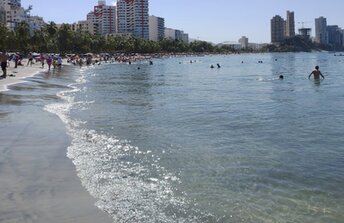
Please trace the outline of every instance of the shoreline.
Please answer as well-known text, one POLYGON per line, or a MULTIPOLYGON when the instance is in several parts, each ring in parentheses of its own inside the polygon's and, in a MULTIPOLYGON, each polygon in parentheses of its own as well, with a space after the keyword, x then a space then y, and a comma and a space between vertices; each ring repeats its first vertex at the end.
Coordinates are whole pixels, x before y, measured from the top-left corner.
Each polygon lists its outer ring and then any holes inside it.
POLYGON ((14 69, 12 61, 6 79, 0 79, 0 139, 1 143, 0 150, 0 177, 1 181, 0 194, 0 223, 16 223, 27 222, 44 223, 48 222, 53 223, 91 223, 96 222, 109 223, 113 222, 111 217, 96 207, 96 201, 82 185, 81 181, 77 175, 76 169, 71 159, 67 158, 67 147, 71 145, 71 140, 63 123, 59 117, 43 109, 40 104, 35 103, 32 97, 39 99, 41 95, 36 95, 33 89, 17 91, 7 94, 10 85, 26 82, 25 78, 31 77, 41 73, 47 72, 48 68, 42 69, 39 63, 35 64, 31 67, 23 66, 14 69), (13 73, 15 77, 8 76, 13 73))
MULTIPOLYGON (((36 63, 31 66, 32 67, 28 66, 25 65, 14 68, 14 62, 10 61, 12 62, 9 62, 10 66, 7 69, 7 77, 4 79, 0 79, 0 92, 7 91, 8 91, 8 86, 15 84, 25 82, 25 78, 31 77, 36 75, 42 72, 45 72, 49 69, 45 68, 40 68, 40 64, 36 63), (10 76, 10 75, 14 75, 15 76, 10 76)), ((26 60, 23 60, 23 64, 26 64, 26 60)), ((2 76, 2 71, 0 71, 0 72, 2 76)))

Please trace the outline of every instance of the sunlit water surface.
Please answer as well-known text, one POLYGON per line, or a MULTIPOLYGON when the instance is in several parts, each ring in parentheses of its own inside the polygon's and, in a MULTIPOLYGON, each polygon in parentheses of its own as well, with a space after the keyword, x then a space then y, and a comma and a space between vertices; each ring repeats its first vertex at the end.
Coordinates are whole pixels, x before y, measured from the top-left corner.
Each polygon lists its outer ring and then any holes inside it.
POLYGON ((58 114, 66 124, 73 139, 72 144, 68 149, 68 155, 74 162, 83 185, 97 200, 97 206, 111 215, 116 222, 317 222, 344 222, 344 57, 337 57, 329 53, 289 54, 251 54, 222 56, 188 57, 154 60, 154 65, 144 62, 131 64, 105 64, 89 68, 75 69, 70 75, 77 81, 58 94, 64 102, 49 104, 46 109, 58 114), (308 74, 318 64, 326 79, 321 81, 308 80, 308 74), (222 68, 209 69, 218 63, 222 68), (283 81, 277 78, 283 74, 283 81))

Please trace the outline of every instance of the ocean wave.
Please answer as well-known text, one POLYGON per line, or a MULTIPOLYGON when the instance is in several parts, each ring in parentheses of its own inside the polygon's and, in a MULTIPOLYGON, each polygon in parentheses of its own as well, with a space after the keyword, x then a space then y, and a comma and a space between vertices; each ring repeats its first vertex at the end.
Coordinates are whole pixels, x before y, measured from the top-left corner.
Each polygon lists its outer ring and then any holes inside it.
POLYGON ((70 113, 74 109, 85 109, 86 105, 94 102, 90 101, 75 101, 74 94, 82 91, 81 84, 85 82, 85 77, 83 73, 80 78, 77 79, 77 83, 69 86, 69 90, 58 93, 58 96, 64 99, 62 103, 51 104, 46 106, 46 110, 59 116, 62 121, 66 124, 68 132, 72 139, 71 145, 68 147, 67 155, 73 162, 76 168, 77 174, 83 185, 93 197, 97 199, 96 206, 111 215, 116 222, 206 222, 206 219, 212 218, 211 215, 202 213, 193 206, 191 202, 186 199, 186 196, 176 196, 172 184, 175 183, 180 183, 178 177, 168 172, 159 165, 159 158, 150 151, 143 152, 137 147, 132 146, 128 141, 119 139, 114 136, 106 135, 90 129, 83 128, 82 125, 85 121, 72 119, 70 113))

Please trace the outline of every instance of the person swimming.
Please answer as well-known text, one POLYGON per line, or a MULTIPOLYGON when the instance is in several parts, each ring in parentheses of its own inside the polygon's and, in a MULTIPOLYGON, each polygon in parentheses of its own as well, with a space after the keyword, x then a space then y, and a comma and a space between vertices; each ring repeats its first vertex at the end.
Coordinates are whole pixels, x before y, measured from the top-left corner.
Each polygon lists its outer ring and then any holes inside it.
POLYGON ((315 69, 316 70, 314 70, 309 74, 308 78, 309 80, 312 75, 314 76, 314 79, 318 80, 320 79, 320 75, 324 80, 325 78, 319 69, 319 66, 316 66, 315 69))

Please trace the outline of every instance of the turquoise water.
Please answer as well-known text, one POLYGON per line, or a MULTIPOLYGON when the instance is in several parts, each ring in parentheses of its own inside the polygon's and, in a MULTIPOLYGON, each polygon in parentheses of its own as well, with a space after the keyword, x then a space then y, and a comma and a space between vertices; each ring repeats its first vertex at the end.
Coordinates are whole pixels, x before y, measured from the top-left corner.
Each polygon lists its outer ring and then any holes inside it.
POLYGON ((73 160, 85 188, 98 199, 97 206, 111 215, 116 222, 317 222, 344 222, 344 102, 344 58, 336 57, 329 53, 254 54, 156 59, 151 67, 147 62, 133 64, 106 64, 89 68, 75 69, 71 74, 76 80, 67 90, 58 94, 65 102, 50 104, 46 109, 58 114, 66 124, 73 139, 72 145, 68 149, 68 156, 73 160), (315 65, 319 65, 326 79, 318 82, 307 78, 315 65), (221 69, 210 69, 210 65, 221 64, 221 69), (277 79, 281 74, 285 76, 283 80, 277 79))

